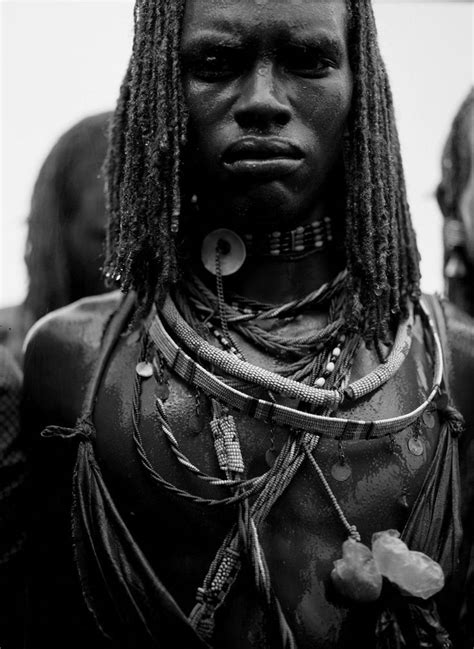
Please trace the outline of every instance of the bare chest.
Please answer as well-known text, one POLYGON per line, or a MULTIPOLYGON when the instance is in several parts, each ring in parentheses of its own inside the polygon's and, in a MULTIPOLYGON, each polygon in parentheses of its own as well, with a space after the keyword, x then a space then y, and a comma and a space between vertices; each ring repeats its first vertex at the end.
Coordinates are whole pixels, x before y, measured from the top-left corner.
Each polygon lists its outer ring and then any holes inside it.
MULTIPOLYGON (((153 377, 142 382, 138 400, 134 372, 138 356, 137 346, 124 340, 115 356, 99 396, 96 416, 98 455, 117 504, 147 558, 186 612, 192 608, 194 597, 221 542, 237 520, 237 506, 218 504, 232 493, 202 476, 221 477, 210 426, 211 414, 209 401, 171 373, 167 385, 159 385, 153 377), (162 413, 157 406, 157 397, 163 402, 162 413), (170 434, 164 430, 163 415, 170 434)), ((329 575, 347 534, 340 512, 350 524, 356 525, 364 542, 369 543, 373 532, 391 528, 402 530, 422 483, 438 439, 437 412, 430 412, 419 424, 395 435, 369 441, 343 442, 320 439, 313 453, 327 486, 310 461, 303 461, 259 524, 258 532, 274 589, 303 649, 318 641, 329 647, 344 646, 345 639, 359 629, 360 616, 356 616, 330 592, 329 575)), ((415 339, 412 352, 399 375, 359 405, 337 414, 362 419, 380 419, 402 415, 420 404, 430 386, 430 363, 420 339, 415 339)), ((225 621, 220 628, 222 648, 264 646, 265 629, 246 570, 229 595, 224 611, 225 621)), ((269 472, 269 450, 276 457, 296 433, 235 412, 234 416, 245 468, 245 477, 251 479, 269 472)), ((353 370, 357 376, 375 363, 370 354, 361 357, 353 370)))

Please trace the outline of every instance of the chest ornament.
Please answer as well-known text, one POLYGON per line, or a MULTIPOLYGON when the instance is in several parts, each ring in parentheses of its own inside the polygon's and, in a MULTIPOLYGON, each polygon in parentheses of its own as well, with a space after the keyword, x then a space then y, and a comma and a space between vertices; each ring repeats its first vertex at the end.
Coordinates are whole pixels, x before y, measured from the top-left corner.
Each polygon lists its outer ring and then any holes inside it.
MULTIPOLYGON (((136 373, 134 440, 145 468, 158 487, 202 506, 237 505, 238 519, 220 546, 201 586, 188 619, 200 635, 209 641, 212 637, 215 613, 226 598, 245 560, 251 563, 256 586, 266 605, 276 616, 281 636, 294 646, 293 635, 274 593, 258 530, 278 499, 290 485, 304 462, 310 463, 347 536, 342 546, 343 557, 335 562, 331 578, 334 587, 344 598, 361 603, 379 599, 385 581, 395 585, 399 592, 426 599, 443 587, 443 569, 425 553, 411 551, 396 531, 379 532, 372 537, 372 549, 362 543, 358 528, 348 520, 330 485, 330 479, 347 480, 352 474, 341 446, 345 440, 367 440, 394 434, 418 422, 439 393, 443 370, 440 342, 429 315, 423 308, 421 315, 430 335, 434 361, 432 386, 423 403, 411 412, 386 420, 364 421, 334 416, 336 410, 345 398, 355 402, 373 393, 397 373, 410 350, 414 314, 410 306, 408 318, 400 323, 389 354, 367 375, 349 384, 348 371, 360 342, 355 336, 346 336, 338 320, 342 292, 321 287, 334 306, 320 352, 309 351, 317 360, 306 375, 298 358, 308 359, 308 348, 316 351, 321 341, 311 336, 296 339, 295 348, 302 353, 289 363, 297 368, 289 376, 267 370, 246 361, 229 331, 250 322, 283 316, 296 310, 259 305, 248 311, 230 306, 224 301, 219 254, 216 253, 217 294, 209 303, 198 305, 204 292, 191 288, 187 296, 168 297, 161 311, 153 313, 141 362, 149 362, 149 354, 159 358, 159 364, 205 395, 211 406, 211 429, 218 466, 224 477, 207 475, 183 453, 167 419, 162 399, 155 400, 161 430, 180 465, 211 486, 228 488, 231 494, 216 501, 193 494, 169 483, 151 466, 139 434, 140 383, 147 378, 136 373), (283 426, 290 432, 279 453, 273 447, 269 470, 254 478, 245 478, 245 462, 233 413, 236 411, 267 423, 272 431, 275 425, 283 426), (325 476, 315 456, 320 438, 338 440, 339 457, 329 477, 325 476), (290 407, 279 402, 281 396, 297 399, 299 407, 290 407), (205 335, 207 321, 215 324, 207 330, 224 349, 219 349, 205 335), (250 387, 263 393, 261 397, 252 396, 250 387), (213 333, 219 327, 222 332, 220 338, 213 333)), ((278 345, 280 341, 259 332, 249 334, 260 344, 259 336, 265 338, 265 345, 278 345)))

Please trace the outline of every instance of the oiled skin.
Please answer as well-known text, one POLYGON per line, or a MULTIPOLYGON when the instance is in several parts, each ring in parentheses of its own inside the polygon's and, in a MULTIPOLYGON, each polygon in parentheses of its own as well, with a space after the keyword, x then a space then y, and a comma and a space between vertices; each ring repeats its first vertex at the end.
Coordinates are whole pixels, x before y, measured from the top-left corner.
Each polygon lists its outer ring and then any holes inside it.
MULTIPOLYGON (((135 334, 123 334, 100 389, 94 418, 98 433, 97 455, 109 487, 121 513, 149 561, 186 613, 191 609, 195 593, 222 538, 232 524, 234 513, 221 508, 211 509, 187 504, 152 486, 141 466, 131 440, 131 405, 134 376, 140 345, 135 334)), ((370 607, 350 610, 331 591, 328 580, 333 561, 340 557, 345 532, 313 470, 306 463, 263 525, 261 535, 274 586, 301 649, 320 647, 370 646, 370 607)), ((99 351, 103 329, 119 298, 115 295, 82 301, 47 318, 32 334, 26 354, 25 417, 30 437, 37 441, 40 429, 49 424, 73 426, 80 413, 84 391, 99 351)), ((390 528, 402 529, 435 448, 439 429, 423 431, 428 453, 420 458, 409 453, 406 442, 411 430, 396 435, 393 453, 387 439, 345 444, 345 454, 353 469, 352 478, 341 484, 330 478, 331 467, 337 460, 336 442, 321 441, 316 456, 347 516, 358 527, 365 542, 369 542, 372 532, 390 528)), ((43 488, 39 501, 47 494, 49 514, 43 511, 41 538, 48 538, 42 554, 35 546, 35 566, 54 579, 53 605, 41 584, 41 603, 51 623, 32 631, 32 647, 59 646, 67 633, 69 647, 79 646, 82 632, 90 643, 94 637, 82 621, 77 630, 70 616, 83 614, 80 598, 66 605, 69 586, 59 586, 59 571, 68 569, 69 488, 74 447, 64 458, 66 442, 40 441, 43 488), (57 565, 65 551, 65 565, 57 565), (48 526, 60 524, 53 533, 48 526)), ((432 379, 418 320, 410 355, 399 374, 371 398, 349 413, 359 418, 386 418, 407 412, 420 403, 432 379)), ((173 431, 186 455, 207 473, 218 474, 206 411, 197 418, 194 396, 180 381, 172 379, 166 408, 173 431)), ((215 646, 226 649, 273 646, 270 632, 261 621, 258 606, 244 575, 235 587, 219 619, 215 646)), ((205 486, 179 467, 160 431, 154 413, 154 378, 144 384, 141 412, 144 444, 155 468, 169 481, 196 494, 220 498, 224 493, 205 486)), ((469 424, 463 443, 465 447, 473 418, 473 405, 469 387, 473 369, 474 329, 470 320, 452 312, 450 305, 454 398, 469 424)), ((269 426, 236 416, 245 460, 250 476, 265 471, 264 455, 270 444, 269 426)), ((365 374, 378 360, 365 349, 356 360, 351 377, 365 374)), ((272 368, 272 362, 258 358, 245 346, 246 357, 272 368)), ((276 431, 276 446, 281 446, 285 432, 276 431)))

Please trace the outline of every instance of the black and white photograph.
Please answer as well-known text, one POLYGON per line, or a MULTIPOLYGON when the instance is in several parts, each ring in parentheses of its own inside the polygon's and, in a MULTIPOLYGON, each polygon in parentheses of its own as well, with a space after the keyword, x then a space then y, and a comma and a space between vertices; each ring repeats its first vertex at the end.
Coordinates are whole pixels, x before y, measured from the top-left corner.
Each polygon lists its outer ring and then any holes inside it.
POLYGON ((0 0, 0 649, 474 649, 474 4, 472 0, 0 0))

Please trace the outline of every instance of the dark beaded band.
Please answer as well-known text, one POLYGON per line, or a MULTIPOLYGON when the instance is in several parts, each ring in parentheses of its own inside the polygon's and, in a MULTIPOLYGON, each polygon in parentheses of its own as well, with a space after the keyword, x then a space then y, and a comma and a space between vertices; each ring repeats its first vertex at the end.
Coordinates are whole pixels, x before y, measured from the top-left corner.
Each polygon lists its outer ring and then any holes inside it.
POLYGON ((318 250, 323 250, 332 240, 331 219, 327 217, 322 220, 313 222, 307 225, 297 227, 296 229, 288 231, 275 231, 271 233, 259 234, 244 234, 242 238, 245 244, 248 255, 271 256, 276 256, 288 254, 300 254, 318 250))

